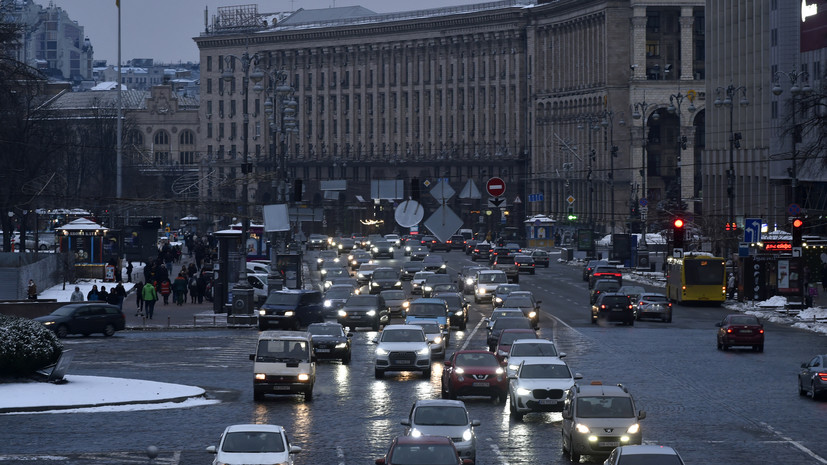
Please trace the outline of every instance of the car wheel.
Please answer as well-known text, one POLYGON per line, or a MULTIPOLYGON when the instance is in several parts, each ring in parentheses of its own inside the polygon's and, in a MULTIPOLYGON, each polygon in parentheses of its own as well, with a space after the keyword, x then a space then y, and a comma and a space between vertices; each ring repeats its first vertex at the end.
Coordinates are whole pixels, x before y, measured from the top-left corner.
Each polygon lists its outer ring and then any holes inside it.
POLYGON ((449 399, 450 397, 449 391, 445 389, 447 388, 446 387, 443 382, 443 384, 441 388, 441 398, 444 399, 449 399))
POLYGON ((635 319, 633 318, 629 320, 628 323, 629 326, 634 326, 635 322, 635 319))
POLYGON ((108 324, 104 329, 103 333, 105 337, 110 337, 114 335, 116 330, 115 331, 115 327, 111 324, 108 324))
POLYGON ((68 336, 68 329, 65 325, 61 325, 56 328, 55 332, 59 339, 60 338, 64 338, 68 336))
POLYGON ((375 369, 375 378, 378 379, 382 379, 384 376, 384 371, 377 369, 375 369))
POLYGON ((757 350, 760 354, 761 353, 764 351, 764 346, 765 345, 761 344, 757 346, 757 350))
POLYGON ((372 326, 373 331, 378 331, 380 325, 378 320, 374 322, 372 326))
POLYGON ((423 378, 429 379, 431 377, 432 371, 430 367, 426 370, 423 370, 423 378))
POLYGON ((717 349, 719 350, 723 350, 723 346, 721 342, 717 342, 717 349))
POLYGON ((672 321, 672 316, 673 315, 669 314, 666 319, 665 321, 668 323, 671 323, 672 321))
POLYGON ((722 350, 725 351, 729 350, 729 348, 730 346, 726 344, 722 344, 722 350))
POLYGON ((524 416, 524 414, 517 411, 516 405, 514 401, 512 401, 510 407, 510 416, 516 421, 522 421, 524 416))
POLYGON ((580 459, 580 454, 574 452, 573 444, 572 444, 570 439, 569 452, 569 460, 572 462, 579 463, 580 459))
POLYGON ((507 400, 507 393, 502 392, 504 393, 498 393, 499 402, 504 404, 507 400))
POLYGON ((310 402, 313 400, 313 396, 312 385, 311 387, 307 389, 304 393, 304 398, 305 402, 310 402))
POLYGON ((350 364, 351 360, 351 355, 349 352, 342 360, 342 364, 345 365, 346 365, 350 364))

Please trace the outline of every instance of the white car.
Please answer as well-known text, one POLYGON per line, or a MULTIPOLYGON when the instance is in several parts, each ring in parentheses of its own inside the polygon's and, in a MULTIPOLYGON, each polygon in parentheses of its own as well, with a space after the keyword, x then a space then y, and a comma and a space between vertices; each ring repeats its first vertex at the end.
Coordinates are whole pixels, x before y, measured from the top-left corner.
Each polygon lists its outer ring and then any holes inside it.
POLYGON ((510 412, 511 416, 517 420, 522 420, 524 414, 532 412, 549 412, 562 411, 566 397, 569 391, 575 384, 575 380, 582 379, 582 375, 578 373, 572 374, 567 364, 555 356, 548 359, 524 361, 519 367, 515 376, 509 376, 510 412))
POLYGON ((219 445, 206 447, 208 452, 215 454, 213 465, 258 464, 273 463, 293 465, 293 455, 301 451, 300 447, 291 445, 285 431, 282 426, 266 424, 241 424, 228 426, 221 435, 219 445))
POLYGON ((566 356, 566 352, 558 352, 556 346, 553 342, 546 339, 518 339, 513 342, 506 359, 507 363, 506 367, 508 376, 515 376, 520 365, 523 361, 542 360, 552 356, 561 359, 566 356))
POLYGON ((477 273, 474 296, 475 303, 479 303, 483 301, 492 301, 492 297, 494 292, 500 284, 508 284, 508 279, 505 273, 499 270, 482 270, 477 273))
POLYGON ((395 247, 399 247, 401 244, 401 239, 399 235, 395 234, 388 234, 384 236, 384 239, 394 245, 395 247))
POLYGON ((431 378, 431 352, 423 327, 415 325, 387 325, 378 337, 372 341, 377 344, 375 355, 375 375, 377 379, 382 378, 387 371, 422 371, 424 378, 431 378))
POLYGON ((416 320, 410 324, 421 326, 424 331, 430 347, 432 357, 442 359, 445 357, 446 345, 446 341, 439 323, 435 320, 416 320))
POLYGON ((480 425, 480 420, 471 420, 464 402, 459 400, 435 399, 425 399, 416 401, 412 407, 407 419, 402 421, 401 425, 406 426, 405 435, 414 437, 429 436, 446 436, 452 439, 460 459, 474 461, 476 457, 476 436, 473 428, 480 425))
POLYGON ((427 277, 430 276, 435 275, 435 273, 430 271, 419 271, 421 272, 416 272, 411 280, 411 294, 422 294, 422 288, 427 277))

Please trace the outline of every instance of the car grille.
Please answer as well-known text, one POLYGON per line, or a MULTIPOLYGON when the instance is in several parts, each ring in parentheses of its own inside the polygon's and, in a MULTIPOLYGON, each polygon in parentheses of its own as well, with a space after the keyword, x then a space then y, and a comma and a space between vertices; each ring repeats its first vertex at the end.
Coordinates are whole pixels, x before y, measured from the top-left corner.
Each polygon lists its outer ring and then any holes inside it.
POLYGON ((488 379, 489 375, 485 374, 473 374, 475 375, 471 375, 474 380, 482 381, 488 379))
POLYGON ((452 442, 457 443, 459 443, 463 442, 463 438, 461 437, 451 437, 452 442))
POLYGON ((548 390, 544 389, 532 389, 532 394, 535 399, 558 399, 562 398, 564 393, 563 390, 557 389, 552 389, 548 390))
POLYGON ((265 382, 270 383, 299 383, 298 376, 268 375, 267 374, 265 382))
POLYGON ((391 364, 405 364, 403 365, 413 364, 417 358, 415 352, 391 352, 388 357, 391 364))

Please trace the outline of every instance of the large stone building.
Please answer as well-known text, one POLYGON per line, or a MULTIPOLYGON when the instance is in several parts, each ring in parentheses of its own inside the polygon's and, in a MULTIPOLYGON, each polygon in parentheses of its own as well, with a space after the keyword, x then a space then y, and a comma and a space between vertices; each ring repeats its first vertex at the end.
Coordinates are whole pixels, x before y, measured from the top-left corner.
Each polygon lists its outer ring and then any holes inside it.
MULTIPOLYGON (((500 176, 507 182, 508 225, 520 228, 524 216, 542 212, 562 221, 572 211, 579 218, 569 226, 589 224, 602 231, 640 229, 641 223, 662 221, 674 203, 700 210, 695 158, 702 146, 704 95, 703 1, 565 0, 538 4, 510 1, 392 14, 376 14, 358 7, 300 11, 277 23, 249 6, 222 8, 211 26, 196 41, 201 53, 202 137, 198 148, 208 159, 200 194, 208 199, 240 199, 240 183, 247 181, 249 201, 257 205, 273 203, 302 187, 304 203, 324 209, 326 223, 348 232, 366 212, 359 199, 371 201, 371 180, 402 180, 406 190, 398 198, 408 198, 410 182, 447 180, 458 193, 470 179, 481 189, 490 176, 500 176), (275 91, 281 83, 291 87, 296 104, 297 131, 284 131, 284 93, 275 91), (669 113, 670 99, 681 95, 680 112, 669 113), (252 176, 241 173, 245 157, 252 166, 252 176), (293 182, 293 189, 277 190, 283 178, 293 182), (267 101, 275 102, 271 126, 267 101), (648 202, 648 211, 629 207, 648 202), (347 189, 340 193, 323 189, 347 189)), ((486 217, 487 202, 455 195, 448 203, 467 223, 485 229, 501 221, 498 212, 486 217)), ((422 201, 434 204, 423 185, 422 201)))

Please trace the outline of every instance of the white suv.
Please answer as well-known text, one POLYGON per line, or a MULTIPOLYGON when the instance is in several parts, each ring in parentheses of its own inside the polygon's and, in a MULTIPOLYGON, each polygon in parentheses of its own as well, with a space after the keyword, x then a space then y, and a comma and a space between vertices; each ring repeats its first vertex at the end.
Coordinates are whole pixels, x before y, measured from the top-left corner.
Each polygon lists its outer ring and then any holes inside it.
POLYGON ((573 375, 565 362, 556 357, 551 357, 543 360, 531 360, 522 362, 514 376, 509 376, 510 381, 509 386, 511 403, 510 408, 511 416, 517 420, 522 420, 523 414, 531 412, 558 412, 563 410, 564 401, 569 391, 574 385, 576 379, 582 379, 582 375, 578 373, 573 375))
POLYGON ((546 339, 518 339, 513 342, 506 360, 507 376, 515 376, 520 365, 524 361, 531 362, 537 360, 546 360, 551 357, 561 359, 566 356, 566 352, 558 352, 555 343, 546 339))
POLYGON ((497 270, 482 270, 477 273, 474 295, 475 303, 479 303, 483 301, 492 301, 492 295, 499 285, 509 283, 506 275, 503 271, 497 270))
POLYGON ((372 341, 377 344, 375 355, 375 377, 378 379, 383 377, 386 371, 422 371, 424 378, 431 378, 431 351, 422 327, 415 325, 386 325, 380 335, 372 341))
POLYGON ((413 405, 407 419, 402 421, 401 425, 406 426, 405 435, 414 437, 427 436, 447 436, 452 440, 461 459, 468 459, 474 461, 476 457, 476 436, 473 428, 480 425, 480 420, 470 420, 469 414, 463 401, 443 399, 425 399, 416 401, 413 405))

